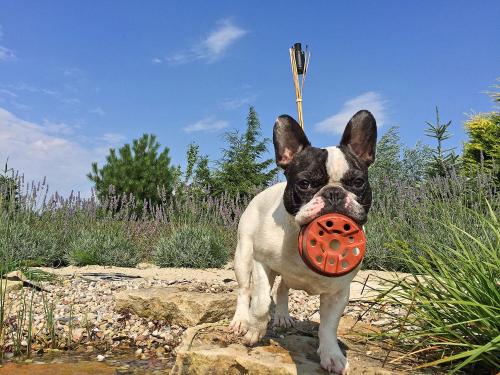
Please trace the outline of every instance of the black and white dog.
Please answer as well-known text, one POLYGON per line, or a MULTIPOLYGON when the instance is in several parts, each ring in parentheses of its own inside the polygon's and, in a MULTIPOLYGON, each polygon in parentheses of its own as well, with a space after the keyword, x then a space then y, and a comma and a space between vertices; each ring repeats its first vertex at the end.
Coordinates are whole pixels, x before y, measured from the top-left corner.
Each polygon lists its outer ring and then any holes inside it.
POLYGON ((273 137, 277 164, 283 168, 287 181, 267 188, 252 200, 240 219, 238 231, 238 243, 235 256, 234 266, 239 288, 236 312, 230 326, 234 332, 245 335, 245 341, 252 346, 264 336, 269 319, 269 311, 271 300, 271 290, 276 276, 281 275, 281 282, 277 290, 274 324, 287 327, 292 326, 292 320, 288 312, 288 288, 301 289, 309 293, 320 295, 319 353, 322 367, 330 372, 347 374, 348 363, 337 342, 338 325, 349 298, 350 284, 360 267, 342 277, 322 277, 308 268, 298 253, 298 237, 301 227, 320 215, 333 212, 346 215, 362 226, 366 222, 372 196, 368 180, 368 166, 374 161, 377 135, 376 121, 370 112, 364 110, 356 113, 346 126, 339 146, 324 149, 312 147, 300 125, 288 115, 279 116, 274 126, 273 137))

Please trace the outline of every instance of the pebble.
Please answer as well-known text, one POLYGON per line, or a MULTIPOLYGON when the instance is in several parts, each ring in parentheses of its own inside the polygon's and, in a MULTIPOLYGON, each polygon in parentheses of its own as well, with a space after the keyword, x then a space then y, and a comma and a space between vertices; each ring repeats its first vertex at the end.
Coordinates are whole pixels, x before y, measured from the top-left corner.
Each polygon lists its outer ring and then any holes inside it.
POLYGON ((105 357, 106 356, 101 355, 97 355, 97 361, 101 362, 104 361, 105 357))

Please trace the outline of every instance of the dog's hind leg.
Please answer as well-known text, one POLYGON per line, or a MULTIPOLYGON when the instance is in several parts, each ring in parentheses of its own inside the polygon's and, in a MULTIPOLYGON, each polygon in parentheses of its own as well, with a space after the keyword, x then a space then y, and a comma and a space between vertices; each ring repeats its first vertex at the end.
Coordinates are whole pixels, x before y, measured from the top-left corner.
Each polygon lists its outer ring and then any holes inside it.
POLYGON ((249 311, 251 292, 250 288, 253 263, 253 244, 252 239, 240 236, 237 246, 234 259, 234 268, 237 281, 239 286, 236 310, 229 327, 232 332, 239 334, 244 334, 248 331, 249 311))
POLYGON ((290 317, 288 307, 289 291, 288 287, 283 279, 281 279, 279 286, 277 290, 275 302, 276 302, 276 307, 273 320, 273 325, 288 328, 294 325, 294 320, 290 317))

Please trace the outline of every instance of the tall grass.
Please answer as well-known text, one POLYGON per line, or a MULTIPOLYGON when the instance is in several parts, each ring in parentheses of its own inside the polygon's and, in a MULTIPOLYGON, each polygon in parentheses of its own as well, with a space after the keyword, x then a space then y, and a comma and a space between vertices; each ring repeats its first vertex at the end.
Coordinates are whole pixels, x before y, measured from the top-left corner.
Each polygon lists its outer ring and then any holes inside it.
POLYGON ((446 365, 451 374, 463 370, 476 374, 498 371, 500 366, 500 231, 499 212, 494 210, 490 204, 486 203, 487 212, 480 212, 469 207, 462 208, 465 220, 453 218, 444 205, 437 205, 436 210, 441 211, 440 220, 430 217, 420 219, 436 230, 432 233, 409 240, 397 239, 393 244, 399 262, 412 272, 411 276, 397 280, 383 280, 390 289, 382 291, 379 297, 380 306, 390 305, 399 309, 381 309, 381 313, 388 314, 394 324, 382 335, 391 345, 406 350, 408 356, 414 355, 423 359, 425 363, 421 367, 446 365))

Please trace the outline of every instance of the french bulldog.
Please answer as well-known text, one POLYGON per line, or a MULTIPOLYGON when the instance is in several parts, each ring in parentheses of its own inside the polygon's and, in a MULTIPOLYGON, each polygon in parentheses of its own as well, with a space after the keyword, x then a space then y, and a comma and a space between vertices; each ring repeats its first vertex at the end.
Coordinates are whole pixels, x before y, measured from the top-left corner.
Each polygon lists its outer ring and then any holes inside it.
POLYGON ((322 367, 330 373, 347 374, 348 362, 338 345, 337 332, 340 319, 348 302, 351 282, 359 270, 360 266, 345 275, 336 277, 323 276, 311 270, 304 262, 298 252, 298 237, 301 227, 323 214, 338 213, 348 216, 360 225, 365 224, 371 204, 372 194, 368 179, 368 166, 374 162, 377 136, 376 120, 370 112, 363 110, 356 113, 347 124, 339 145, 322 149, 312 146, 300 125, 289 115, 281 115, 274 123, 273 140, 277 165, 283 169, 286 181, 272 186, 259 193, 249 204, 240 219, 238 229, 238 241, 234 261, 234 268, 239 287, 236 311, 229 328, 235 333, 245 335, 244 340, 249 346, 257 343, 265 334, 269 319, 271 293, 276 275, 281 275, 281 281, 274 296, 275 302, 274 325, 289 327, 294 323, 288 312, 288 300, 289 288, 304 290, 311 295, 320 295, 319 357, 322 367))

